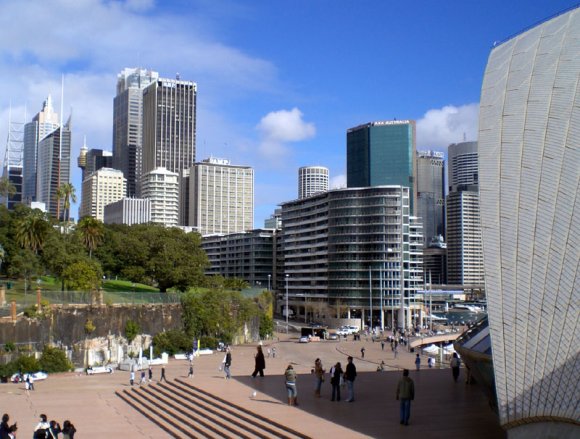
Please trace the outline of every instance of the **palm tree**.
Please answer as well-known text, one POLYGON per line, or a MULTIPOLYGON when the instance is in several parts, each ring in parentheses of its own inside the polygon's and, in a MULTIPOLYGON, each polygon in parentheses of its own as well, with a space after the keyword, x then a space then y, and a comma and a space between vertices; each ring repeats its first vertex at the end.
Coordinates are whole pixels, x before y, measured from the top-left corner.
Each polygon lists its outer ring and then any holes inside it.
POLYGON ((71 182, 61 184, 57 190, 56 197, 57 195, 57 220, 60 220, 60 214, 59 210, 60 204, 60 199, 64 200, 63 205, 64 210, 65 220, 68 224, 70 217, 70 207, 71 201, 75 204, 77 200, 76 195, 76 191, 71 182))
POLYGON ((50 226, 43 213, 31 211, 29 214, 17 220, 15 230, 16 231, 15 235, 17 243, 23 248, 28 248, 38 254, 38 250, 42 249, 46 238, 50 229, 50 226))
POLYGON ((104 227, 102 222, 90 216, 83 217, 78 223, 77 229, 80 234, 81 240, 84 246, 88 249, 90 258, 92 258, 92 251, 95 250, 102 241, 104 236, 104 227))
POLYGON ((16 187, 10 181, 7 177, 1 177, 0 180, 0 196, 1 196, 6 199, 6 202, 12 196, 16 194, 16 187))

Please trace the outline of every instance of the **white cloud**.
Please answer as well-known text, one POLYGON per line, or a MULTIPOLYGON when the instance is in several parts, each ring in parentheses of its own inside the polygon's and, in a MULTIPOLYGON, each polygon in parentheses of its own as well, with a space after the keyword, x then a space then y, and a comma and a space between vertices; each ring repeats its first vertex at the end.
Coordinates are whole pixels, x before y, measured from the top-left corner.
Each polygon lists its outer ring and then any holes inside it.
POLYGON ((449 144, 462 142, 465 136, 466 141, 477 140, 479 107, 478 102, 457 107, 450 105, 437 109, 432 109, 427 111, 422 118, 417 121, 417 146, 420 148, 429 148, 446 149, 449 144))
POLYGON ((271 112, 264 116, 256 127, 262 136, 262 140, 259 149, 262 154, 267 157, 280 159, 288 153, 287 143, 302 141, 314 137, 316 133, 316 129, 313 123, 304 122, 302 113, 297 107, 290 110, 283 110, 271 112))
POLYGON ((345 174, 341 174, 336 176, 335 176, 330 179, 330 189, 337 189, 346 188, 347 184, 347 179, 345 174))

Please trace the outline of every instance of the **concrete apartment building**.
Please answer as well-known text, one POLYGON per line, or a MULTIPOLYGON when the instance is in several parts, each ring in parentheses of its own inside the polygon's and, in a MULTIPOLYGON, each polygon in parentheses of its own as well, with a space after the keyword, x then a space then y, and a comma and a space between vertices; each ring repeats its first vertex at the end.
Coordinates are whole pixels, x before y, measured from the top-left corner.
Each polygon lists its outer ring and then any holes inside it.
POLYGON ((148 223, 151 222, 151 201, 148 199, 122 198, 122 199, 104 206, 104 224, 124 224, 128 225, 148 223))
POLYGON ((126 188, 126 180, 121 171, 109 168, 101 168, 90 175, 82 182, 82 190, 81 205, 79 211, 79 218, 89 216, 104 222, 104 210, 105 206, 121 199, 125 196, 126 188))
POLYGON ((164 168, 158 168, 154 170, 146 173, 142 176, 141 185, 143 198, 150 200, 151 215, 150 222, 162 224, 168 227, 178 225, 179 213, 179 186, 178 173, 170 171, 164 168))
POLYGON ((298 169, 298 198, 300 199, 308 197, 318 193, 328 191, 329 187, 329 172, 328 168, 320 166, 305 166, 298 169))

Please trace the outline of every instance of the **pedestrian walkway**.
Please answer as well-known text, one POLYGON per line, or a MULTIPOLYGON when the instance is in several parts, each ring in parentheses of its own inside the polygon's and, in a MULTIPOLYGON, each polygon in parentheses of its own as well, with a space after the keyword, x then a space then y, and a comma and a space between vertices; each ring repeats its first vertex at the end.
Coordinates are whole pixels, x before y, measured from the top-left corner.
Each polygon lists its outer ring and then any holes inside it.
MULTIPOLYGON (((414 371, 413 354, 401 349, 396 361, 388 345, 383 352, 379 343, 363 341, 325 341, 317 343, 299 344, 296 338, 286 339, 284 334, 279 341, 265 341, 265 347, 276 346, 277 358, 266 358, 265 377, 250 378, 254 365, 255 345, 232 347, 232 379, 227 381, 218 369, 223 359, 223 352, 194 359, 195 377, 187 378, 190 363, 173 359, 165 369, 170 383, 177 378, 291 429, 313 438, 353 439, 366 437, 421 438, 505 438, 504 434, 481 389, 476 386, 466 386, 464 382, 454 383, 449 369, 429 369, 425 368, 418 372, 414 371), (332 365, 338 361, 345 365, 347 355, 352 355, 358 372, 355 388, 356 402, 330 402, 330 387, 328 373, 332 365), (409 427, 399 425, 399 410, 395 395, 396 385, 403 367, 409 368, 416 387, 416 398, 412 405, 409 427), (298 374, 298 407, 288 407, 283 373, 290 362, 298 374), (314 397, 314 377, 311 373, 315 358, 320 358, 327 373, 320 398, 314 397), (386 361, 386 372, 375 372, 380 361, 386 361), (359 357, 362 345, 366 349, 364 361, 359 357)), ((77 427, 79 437, 88 438, 108 436, 158 438, 167 438, 167 434, 155 421, 149 420, 114 393, 130 388, 128 372, 117 371, 112 374, 89 376, 70 373, 51 375, 47 380, 35 383, 36 391, 27 396, 22 385, 0 383, 0 408, 10 414, 11 420, 18 422, 19 435, 30 436, 39 414, 44 413, 60 422, 69 418, 77 427)), ((160 379, 160 367, 154 367, 154 381, 160 379)))

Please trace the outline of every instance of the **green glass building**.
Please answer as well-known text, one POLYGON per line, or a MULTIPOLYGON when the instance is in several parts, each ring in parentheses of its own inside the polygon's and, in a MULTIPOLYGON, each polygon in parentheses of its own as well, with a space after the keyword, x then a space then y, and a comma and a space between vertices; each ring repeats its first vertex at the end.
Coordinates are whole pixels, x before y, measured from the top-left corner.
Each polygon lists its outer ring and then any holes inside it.
POLYGON ((410 120, 374 121, 347 130, 347 188, 358 188, 385 185, 398 185, 410 188, 410 201, 412 213, 414 211, 414 205, 417 194, 416 181, 416 162, 415 158, 416 144, 416 136, 415 121, 410 120))

